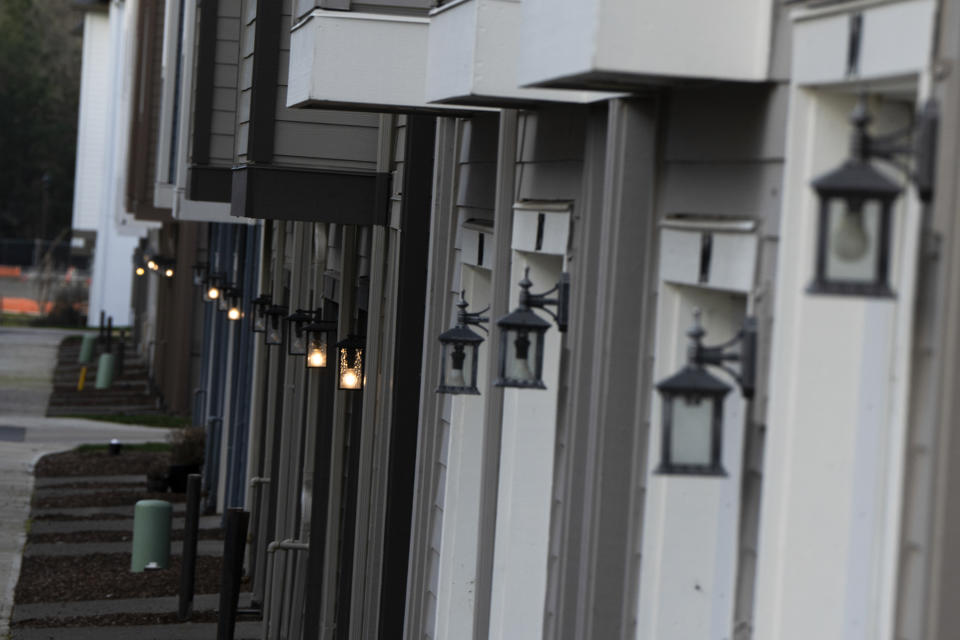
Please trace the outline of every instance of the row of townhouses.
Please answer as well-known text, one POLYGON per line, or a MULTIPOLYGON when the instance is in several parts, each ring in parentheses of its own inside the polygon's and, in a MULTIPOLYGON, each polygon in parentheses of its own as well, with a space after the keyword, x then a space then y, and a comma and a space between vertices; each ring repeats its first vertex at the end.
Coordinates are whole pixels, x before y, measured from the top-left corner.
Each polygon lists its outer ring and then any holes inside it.
POLYGON ((244 564, 267 639, 405 639, 918 640, 955 638, 960 620, 955 600, 960 568, 960 466, 951 463, 960 404, 960 224, 960 2, 953 0, 643 0, 81 0, 84 42, 74 230, 94 247, 90 314, 130 323, 166 405, 208 431, 203 480, 208 511, 242 508, 251 515, 244 564))

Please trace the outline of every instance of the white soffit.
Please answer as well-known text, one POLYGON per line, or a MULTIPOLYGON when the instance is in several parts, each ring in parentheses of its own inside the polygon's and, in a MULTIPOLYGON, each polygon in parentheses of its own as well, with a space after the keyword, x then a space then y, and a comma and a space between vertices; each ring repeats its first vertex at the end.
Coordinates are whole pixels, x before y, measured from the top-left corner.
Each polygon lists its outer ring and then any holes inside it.
POLYGON ((487 105, 502 102, 508 104, 520 101, 538 101, 576 103, 589 103, 616 97, 621 94, 602 92, 554 89, 521 88, 518 83, 518 62, 521 51, 522 4, 517 0, 456 0, 431 11, 427 56, 426 99, 431 102, 487 105))
POLYGON ((348 11, 336 11, 317 9, 292 28, 287 98, 287 106, 339 105, 373 109, 380 107, 413 110, 421 109, 444 110, 444 106, 427 104, 425 96, 429 18, 348 11))

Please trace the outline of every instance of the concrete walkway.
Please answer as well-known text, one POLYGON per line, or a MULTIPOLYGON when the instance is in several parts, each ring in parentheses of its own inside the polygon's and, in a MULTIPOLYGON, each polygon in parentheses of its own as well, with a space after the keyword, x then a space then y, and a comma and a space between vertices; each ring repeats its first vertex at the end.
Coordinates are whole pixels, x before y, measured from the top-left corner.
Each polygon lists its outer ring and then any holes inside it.
MULTIPOLYGON (((66 336, 81 332, 71 331, 0 327, 0 487, 5 488, 0 494, 0 638, 8 633, 14 591, 19 575, 33 482, 32 469, 37 460, 48 453, 67 450, 84 443, 106 443, 113 438, 132 443, 165 440, 167 429, 121 425, 80 419, 44 417, 59 343, 66 336)), ((95 636, 77 636, 67 633, 54 634, 52 629, 36 629, 23 638, 82 638, 95 636)), ((130 630, 126 636, 144 640, 152 636, 139 634, 130 630)), ((120 637, 101 633, 100 638, 120 637)))

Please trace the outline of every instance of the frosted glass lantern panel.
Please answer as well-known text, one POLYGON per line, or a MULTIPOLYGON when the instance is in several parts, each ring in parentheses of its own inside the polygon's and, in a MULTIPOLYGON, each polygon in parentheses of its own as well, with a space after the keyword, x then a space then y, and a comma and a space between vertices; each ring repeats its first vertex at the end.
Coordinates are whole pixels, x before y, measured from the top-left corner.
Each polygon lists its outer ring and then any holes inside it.
POLYGON ((712 466, 713 412, 714 401, 705 398, 697 402, 689 402, 687 398, 677 396, 672 399, 672 425, 670 447, 670 462, 674 465, 685 465, 712 466))
POLYGON ((875 200, 867 200, 858 210, 849 208, 847 199, 833 197, 828 204, 828 225, 825 276, 828 281, 845 281, 871 283, 877 279, 880 237, 881 204, 875 200))

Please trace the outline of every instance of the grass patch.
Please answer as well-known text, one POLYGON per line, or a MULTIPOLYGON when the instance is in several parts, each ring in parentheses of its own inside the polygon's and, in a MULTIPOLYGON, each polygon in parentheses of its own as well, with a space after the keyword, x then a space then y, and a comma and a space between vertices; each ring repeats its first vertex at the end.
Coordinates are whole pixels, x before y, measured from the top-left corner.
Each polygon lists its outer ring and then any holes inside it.
POLYGON ((179 416, 175 416, 159 414, 68 414, 60 417, 85 419, 110 422, 122 424, 168 428, 178 428, 190 426, 190 419, 179 416))
MULTIPOLYGON (((170 443, 158 442, 146 442, 148 443, 127 444, 123 444, 123 451, 154 452, 169 452, 171 448, 170 443)), ((81 453, 99 452, 101 451, 105 452, 109 449, 107 444, 83 444, 75 448, 74 451, 81 453)))

